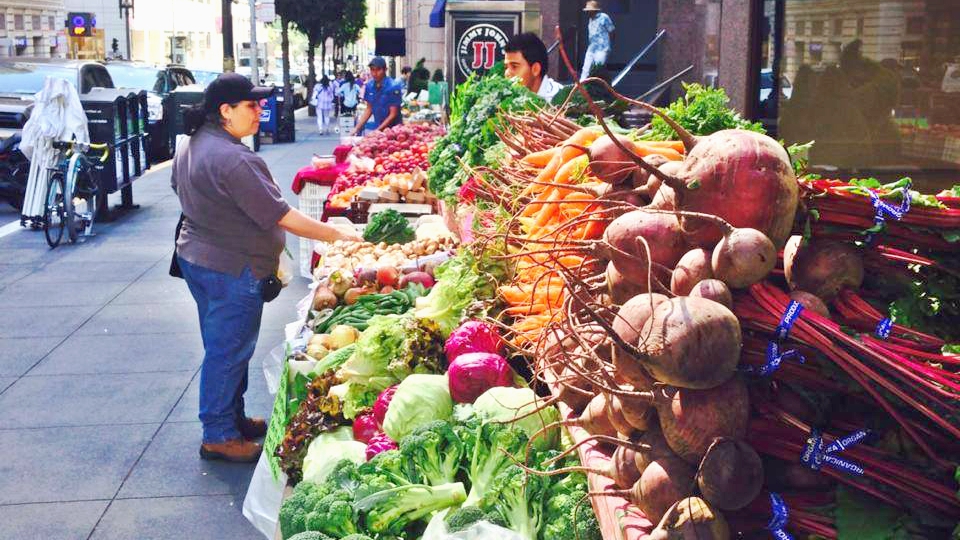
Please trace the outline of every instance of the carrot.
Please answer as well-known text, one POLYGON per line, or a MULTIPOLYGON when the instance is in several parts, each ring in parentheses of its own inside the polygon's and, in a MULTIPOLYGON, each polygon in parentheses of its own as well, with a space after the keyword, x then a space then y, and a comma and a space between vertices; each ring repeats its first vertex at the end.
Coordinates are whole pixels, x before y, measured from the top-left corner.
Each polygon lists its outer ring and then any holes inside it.
MULTIPOLYGON (((558 147, 559 151, 555 153, 553 157, 536 178, 537 182, 547 182, 554 178, 561 166, 577 156, 583 155, 583 151, 580 147, 587 146, 601 136, 603 133, 595 128, 582 128, 572 135, 558 147)), ((537 184, 534 183, 527 186, 522 194, 528 196, 535 191, 537 184)))
POLYGON ((660 147, 648 145, 644 143, 636 143, 635 147, 637 154, 641 157, 643 157, 655 154, 661 155, 673 161, 680 161, 684 158, 680 153, 673 149, 668 147, 660 147))
POLYGON ((526 304, 508 308, 504 310, 504 313, 510 315, 540 314, 548 310, 548 306, 544 304, 526 304))
POLYGON ((555 187, 551 186, 545 186, 545 189, 537 196, 535 200, 530 202, 521 212, 520 217, 531 217, 537 214, 542 207, 544 202, 549 200, 555 191, 555 187))
POLYGON ((557 214, 559 205, 554 203, 562 199, 563 194, 560 190, 556 189, 551 192, 549 197, 542 206, 544 206, 537 212, 534 226, 537 228, 542 228, 557 214))
POLYGON ((685 153, 685 148, 683 145, 682 141, 641 141, 639 144, 655 147, 671 148, 681 154, 685 153))
POLYGON ((558 152, 558 148, 555 147, 540 151, 528 154, 520 160, 521 162, 530 165, 541 168, 546 167, 558 152))
POLYGON ((564 165, 559 168, 553 180, 554 184, 569 184, 576 173, 577 177, 586 169, 589 163, 589 156, 581 154, 565 163, 564 165))

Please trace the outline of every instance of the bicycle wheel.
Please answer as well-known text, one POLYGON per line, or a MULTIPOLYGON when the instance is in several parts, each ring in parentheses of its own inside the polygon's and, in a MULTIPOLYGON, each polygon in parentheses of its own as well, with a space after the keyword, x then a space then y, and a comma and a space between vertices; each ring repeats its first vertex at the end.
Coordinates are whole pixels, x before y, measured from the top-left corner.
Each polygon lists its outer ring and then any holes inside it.
POLYGON ((69 208, 73 217, 70 229, 73 233, 70 240, 75 241, 80 234, 86 234, 90 232, 96 216, 98 188, 95 176, 86 162, 82 162, 77 165, 72 182, 67 182, 74 186, 69 208))
POLYGON ((57 171, 50 175, 45 202, 43 227, 46 240, 50 248, 56 248, 62 239, 66 226, 65 191, 65 181, 62 172, 57 171))

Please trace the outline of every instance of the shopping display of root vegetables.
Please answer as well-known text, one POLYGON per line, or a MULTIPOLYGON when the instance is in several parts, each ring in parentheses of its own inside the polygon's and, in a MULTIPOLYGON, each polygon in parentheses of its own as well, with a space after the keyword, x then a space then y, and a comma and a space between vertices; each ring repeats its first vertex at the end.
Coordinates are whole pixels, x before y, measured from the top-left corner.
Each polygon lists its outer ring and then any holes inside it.
MULTIPOLYGON (((594 115, 571 121, 561 109, 548 108, 493 74, 459 88, 453 103, 475 103, 482 88, 510 94, 483 130, 469 129, 470 116, 456 117, 431 159, 442 159, 450 147, 496 146, 496 150, 452 165, 431 163, 430 183, 473 215, 474 242, 446 247, 452 257, 435 267, 406 274, 395 268, 331 274, 316 288, 306 349, 291 351, 266 446, 276 471, 296 487, 279 512, 283 538, 442 539, 493 538, 531 540, 793 538, 859 539, 956 538, 959 530, 960 384, 958 273, 960 222, 950 194, 923 194, 908 179, 886 185, 872 179, 827 180, 803 174, 802 147, 787 148, 729 109, 724 91, 689 85, 686 97, 662 110, 606 90, 618 99, 653 113, 652 125, 631 132, 609 122, 585 89, 607 84, 592 77, 574 86, 594 115)), ((364 247, 339 245, 345 257, 364 247)))

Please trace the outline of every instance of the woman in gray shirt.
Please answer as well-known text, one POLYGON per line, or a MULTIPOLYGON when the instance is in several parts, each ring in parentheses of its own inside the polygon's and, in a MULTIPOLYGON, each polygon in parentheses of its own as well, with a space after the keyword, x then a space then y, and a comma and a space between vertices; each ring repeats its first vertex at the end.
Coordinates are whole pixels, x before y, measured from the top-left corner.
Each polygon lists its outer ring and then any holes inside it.
POLYGON ((171 183, 180 200, 184 217, 176 248, 179 267, 197 304, 205 355, 201 369, 199 417, 203 424, 202 458, 248 462, 257 460, 262 447, 251 440, 266 434, 265 420, 245 417, 243 397, 247 384, 248 364, 256 346, 262 312, 264 283, 275 276, 287 232, 321 241, 362 240, 357 233, 314 220, 287 204, 263 160, 243 144, 240 138, 257 133, 262 103, 274 88, 256 87, 243 76, 226 72, 205 89, 203 104, 187 112, 186 123, 190 141, 177 151, 173 162, 171 183))

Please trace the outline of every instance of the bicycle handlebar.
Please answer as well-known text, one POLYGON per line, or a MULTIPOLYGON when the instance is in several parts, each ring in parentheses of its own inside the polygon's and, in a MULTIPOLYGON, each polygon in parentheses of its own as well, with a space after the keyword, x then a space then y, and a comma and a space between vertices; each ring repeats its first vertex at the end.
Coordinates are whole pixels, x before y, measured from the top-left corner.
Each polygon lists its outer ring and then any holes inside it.
POLYGON ((105 143, 99 143, 81 144, 74 141, 54 141, 53 148, 66 150, 68 154, 79 151, 81 153, 85 153, 92 150, 100 151, 100 156, 98 161, 102 162, 106 162, 110 154, 110 145, 105 143))

